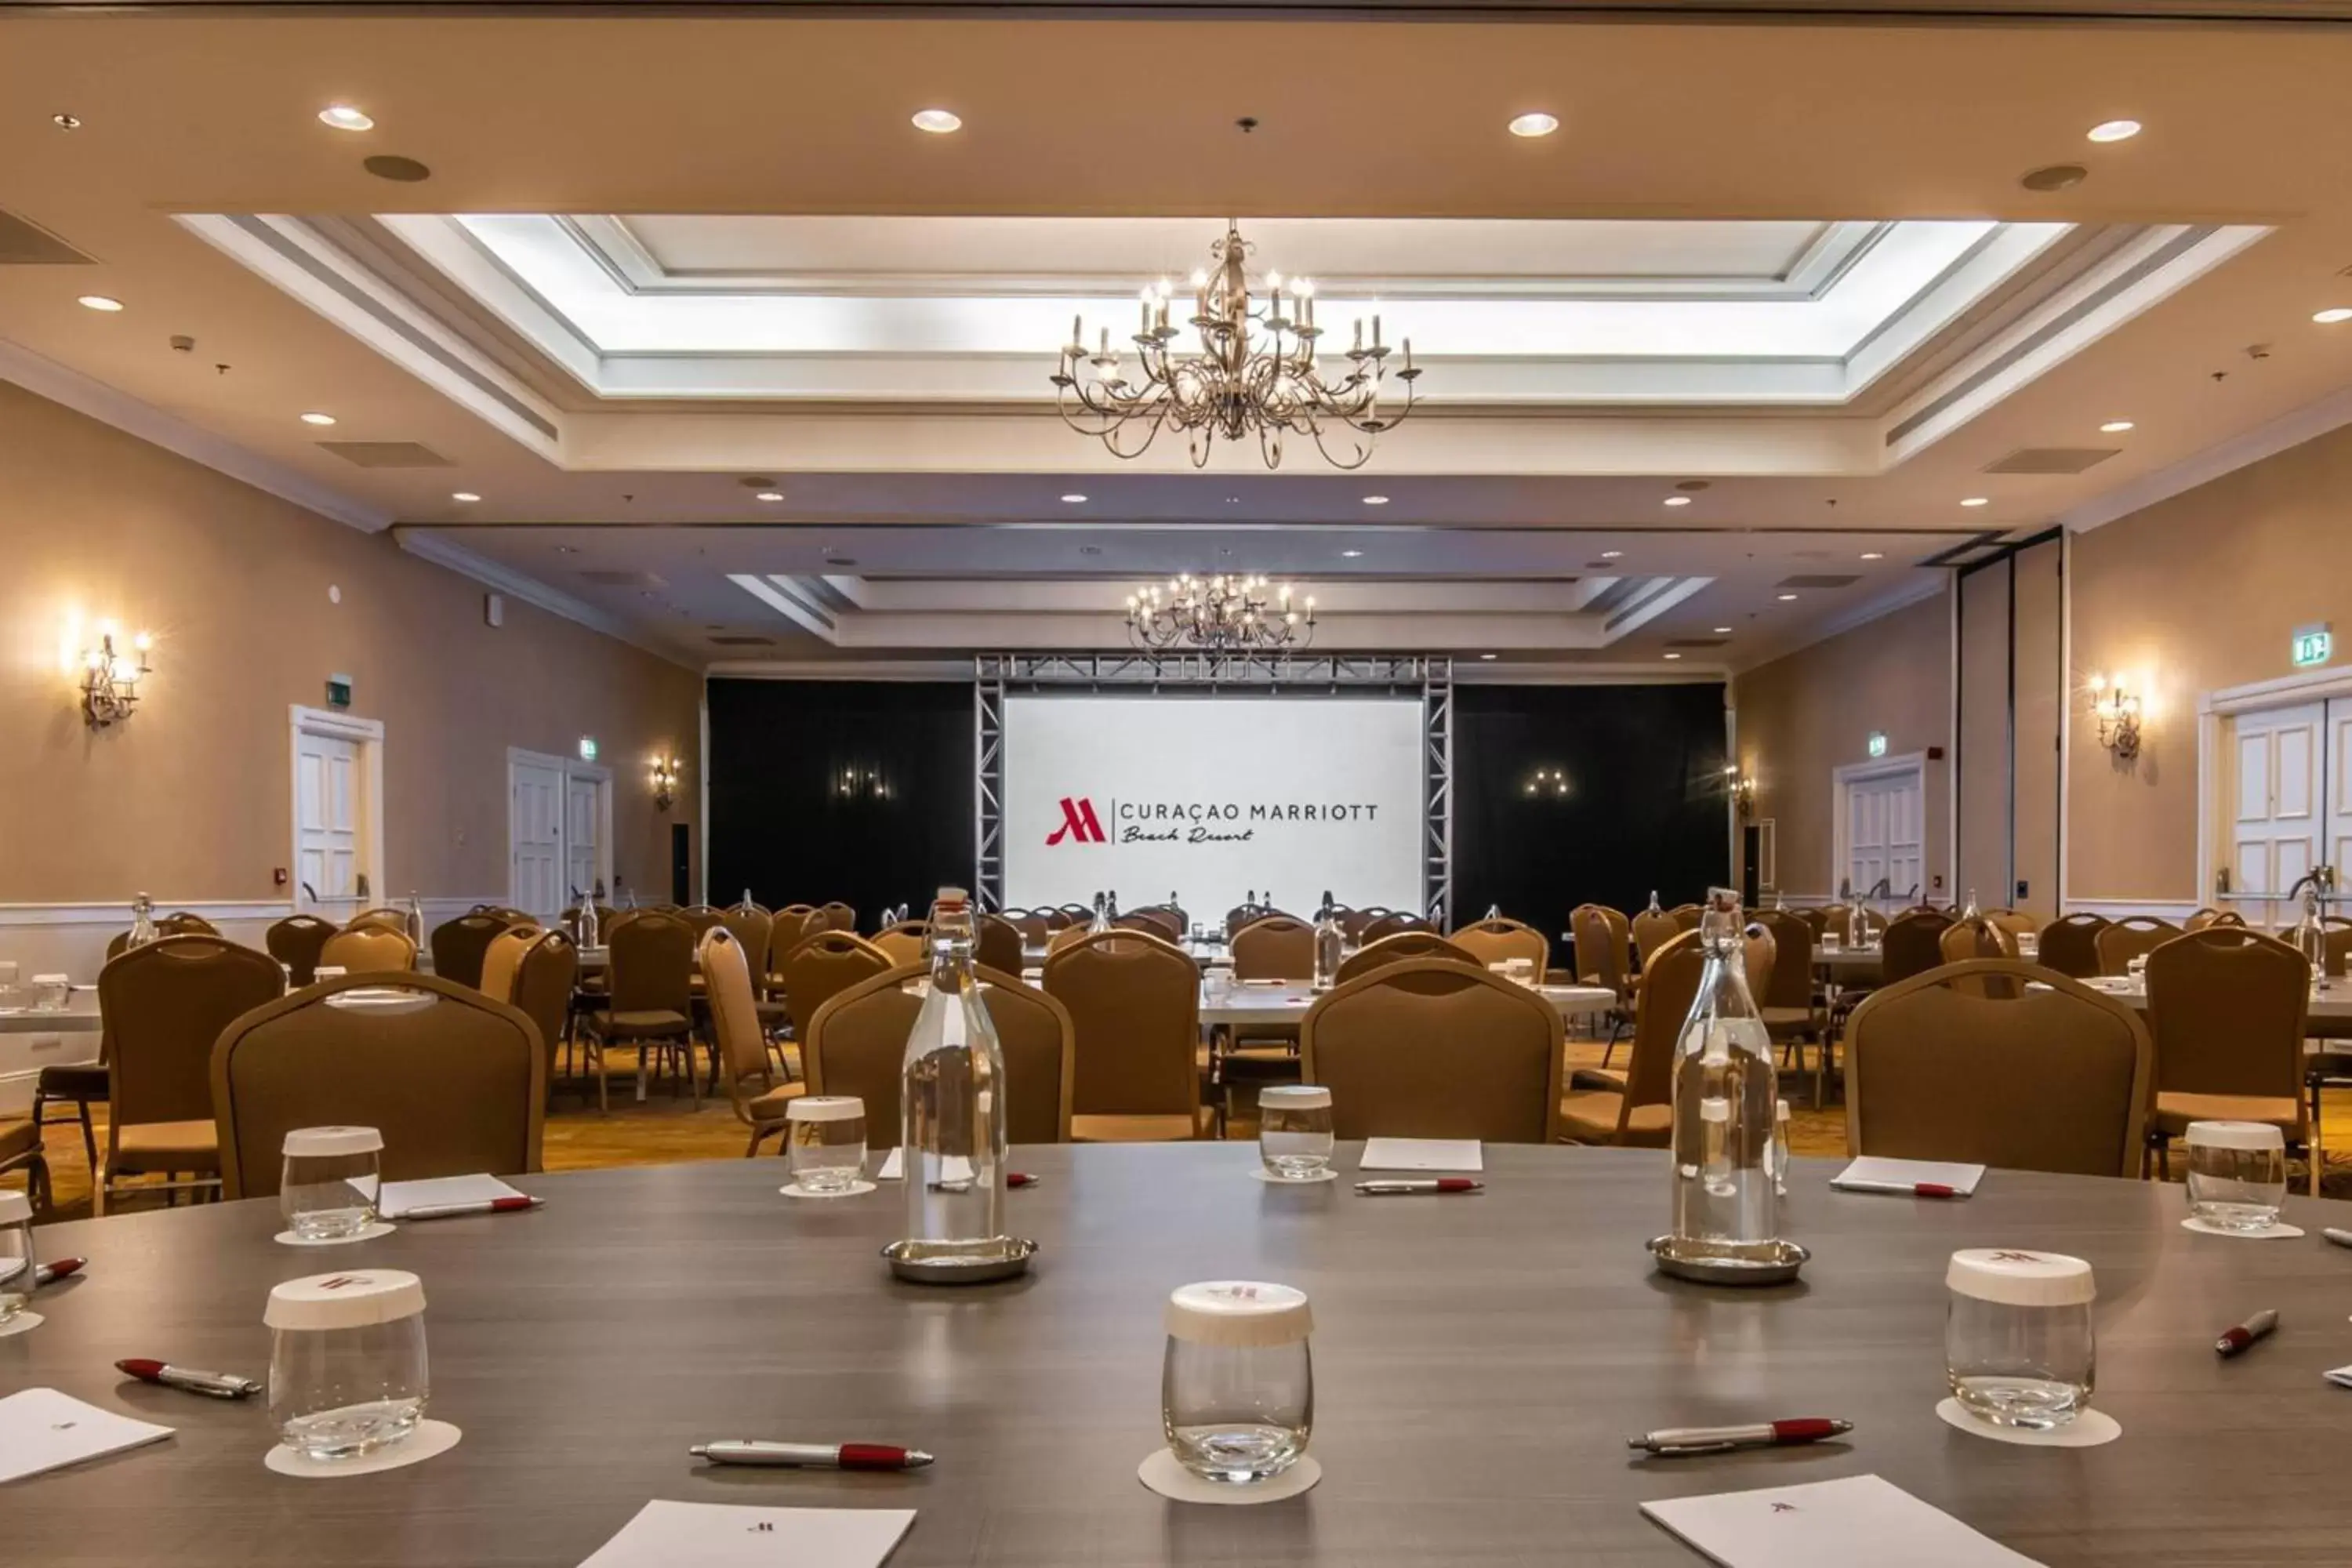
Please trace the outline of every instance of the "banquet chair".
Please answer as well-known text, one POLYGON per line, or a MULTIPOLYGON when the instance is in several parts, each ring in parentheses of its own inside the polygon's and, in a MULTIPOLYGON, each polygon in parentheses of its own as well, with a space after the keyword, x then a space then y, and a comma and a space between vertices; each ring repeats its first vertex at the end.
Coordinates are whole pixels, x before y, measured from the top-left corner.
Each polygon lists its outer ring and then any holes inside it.
POLYGON ((2281 941, 2244 929, 2216 925, 2165 942, 2148 953, 2146 974, 2148 1024, 2155 1047, 2156 1092, 2149 1137, 2162 1173, 2168 1174, 2168 1143, 2195 1121, 2261 1121, 2279 1127, 2291 1151, 2300 1146, 2309 1153, 2309 1191, 2317 1196, 2321 1164, 2305 1112, 2304 1045, 2311 983, 2310 965, 2302 954, 2281 941))
POLYGON ((792 904, 772 913, 769 941, 761 965, 760 976, 765 994, 780 997, 782 991, 781 973, 784 960, 802 941, 827 928, 818 921, 819 910, 807 904, 792 904))
POLYGON ((2133 916, 2111 922, 2101 929, 2094 939, 2101 974, 2115 976, 2128 974, 2130 959, 2151 955, 2158 947, 2184 933, 2179 927, 2155 917, 2133 916))
POLYGON ((422 1010, 388 1015, 334 1005, 337 993, 380 984, 359 975, 332 979, 248 1011, 221 1031, 209 1058, 209 1084, 226 1197, 272 1197, 279 1189, 283 1137, 290 1129, 357 1124, 383 1132, 382 1175, 389 1181, 464 1174, 533 1173, 541 1169, 546 1055, 537 1027, 521 1010, 438 975, 403 975, 399 986, 434 998, 422 1010))
POLYGON ((1405 930, 1370 940, 1343 960, 1335 975, 1335 983, 1345 984, 1389 963, 1421 958, 1442 958, 1484 971, 1484 967, 1471 952, 1433 931, 1425 930, 1405 930))
POLYGON ((1540 931, 1516 920, 1496 915, 1456 929, 1448 939, 1471 955, 1482 967, 1516 959, 1530 959, 1537 982, 1543 982, 1549 969, 1550 942, 1540 931))
POLYGON ((1540 994, 1485 970, 1441 958, 1421 958, 1387 964, 1339 984, 1310 1006, 1300 1026, 1305 1080, 1331 1089, 1335 1133, 1343 1140, 1386 1136, 1465 1139, 1518 1143, 1552 1143, 1559 1135, 1564 1045, 1560 1016, 1540 994))
POLYGON ((1286 915, 1270 915, 1252 922, 1234 933, 1230 943, 1234 979, 1240 980, 1312 981, 1314 973, 1315 929, 1307 923, 1286 915))
POLYGON ((1048 956, 1091 934, 1091 926, 1084 922, 1075 922, 1054 931, 1047 942, 1048 956))
POLYGON ((1568 1142, 1654 1148, 1668 1147, 1672 1141, 1672 1103, 1675 1050, 1683 1024, 1696 996, 1706 960, 1696 932, 1683 932, 1658 948, 1644 965, 1636 990, 1633 1046, 1622 1088, 1571 1087, 1559 1101, 1560 1135, 1568 1142))
POLYGON ((1775 949, 1768 980, 1754 997, 1769 1037, 1782 1048, 1784 1061, 1791 1060, 1800 1076, 1804 1070, 1804 1048, 1809 1042, 1815 1046, 1814 1102, 1817 1109, 1822 1102, 1826 1065, 1821 1043, 1827 1021, 1815 1006, 1814 949, 1817 935, 1811 921, 1791 911, 1778 910, 1758 912, 1754 922, 1771 934, 1775 949))
POLYGON ((768 968, 768 957, 774 927, 774 915, 759 906, 738 903, 722 911, 721 923, 740 947, 755 997, 763 995, 768 968))
POLYGON ((37 1213, 44 1213, 52 1206, 54 1196, 39 1122, 31 1119, 0 1118, 0 1175, 21 1170, 26 1173, 28 1199, 37 1213))
POLYGON ((285 984, 277 960, 215 936, 183 935, 132 948, 107 963, 98 980, 104 1050, 109 1061, 109 1120, 104 1157, 93 1172, 93 1213, 103 1215, 126 1174, 161 1174, 167 1199, 179 1191, 214 1187, 219 1179, 220 1155, 214 1130, 207 1068, 215 1041, 235 1019, 282 994, 285 984))
POLYGON ((1053 933, 1070 926, 1076 918, 1068 910, 1059 907, 1052 907, 1034 912, 1045 920, 1048 939, 1053 933))
MULTIPOLYGON (((2328 1048, 2328 1043, 2352 1039, 2352 1019, 2308 1016, 2305 1027, 2306 1039, 2320 1043, 2321 1048, 2306 1061, 2305 1085, 2315 1149, 2326 1148, 2322 1126, 2322 1096, 2325 1089, 2352 1085, 2352 1053, 2328 1048)), ((2352 919, 2331 916, 2323 918, 2325 932, 2322 970, 2326 984, 2340 996, 2344 989, 2338 983, 2347 976, 2347 959, 2352 959, 2352 919)))
POLYGON ((911 920, 892 925, 877 932, 870 939, 874 946, 883 952, 894 966, 921 963, 926 956, 928 921, 911 920))
POLYGON ((1666 912, 1680 931, 1696 930, 1700 923, 1702 912, 1701 907, 1695 903, 1684 903, 1666 912))
POLYGON ((317 962, 318 967, 341 967, 349 974, 404 972, 414 970, 417 946, 404 931, 377 925, 357 927, 348 926, 330 937, 321 946, 317 962))
POLYGON ((2040 966, 2079 980, 2102 973, 2096 944, 2097 934, 2108 922, 2104 916, 2078 911, 2043 925, 2038 940, 2035 961, 2040 966))
MULTIPOLYGON (((902 1139, 901 1086, 904 1055, 923 999, 906 988, 928 972, 911 964, 866 977, 837 993, 815 1012, 803 1049, 809 1094, 856 1097, 865 1104, 870 1145, 895 1148, 902 1139)), ((1003 971, 977 965, 978 994, 996 1030, 1005 1063, 1004 1103, 1008 1142, 1019 1143, 1069 1142, 1076 1058, 1072 1017, 1059 1001, 1003 971)))
MULTIPOLYGON (((2186 933, 2192 933, 2221 921, 2224 912, 2211 906, 2204 906, 2195 910, 2183 921, 2181 930, 2186 933)), ((2243 923, 2242 916, 2237 923, 2243 923)))
POLYGON ((1196 1138, 1203 1135, 1202 1082, 1207 1052, 1199 1040, 1200 969, 1185 952, 1149 932, 1116 930, 1087 935, 1050 953, 1044 966, 1043 989, 1068 1009, 1074 1031, 1073 1137, 1080 1142, 1129 1142, 1196 1138))
MULTIPOLYGON (((1979 959, 2018 959, 2020 955, 2014 937, 1984 916, 1976 919, 1957 921, 1938 936, 1938 950, 1944 967, 1979 959)), ((1980 994, 2007 999, 2017 988, 2014 979, 1993 971, 1979 971, 1954 984, 1980 994)))
POLYGON ((1142 931, 1172 943, 1181 945, 1184 940, 1185 934, 1181 924, 1171 913, 1162 910, 1148 908, 1133 910, 1113 921, 1114 929, 1142 931))
MULTIPOLYGON (((175 935, 219 935, 218 929, 210 921, 188 911, 177 911, 155 918, 153 922, 158 937, 175 935)), ((117 933, 110 939, 106 951, 106 958, 110 960, 127 950, 131 932, 125 931, 117 933)))
POLYGON ((1880 986, 1890 984, 1941 966, 1944 961, 1941 944, 1942 934, 1953 923, 1948 916, 1928 909, 1907 910, 1886 925, 1881 939, 1880 986))
POLYGON ((977 964, 1017 976, 1024 968, 1026 939, 1021 925, 1001 915, 985 913, 979 918, 973 960, 977 964))
POLYGON ((384 929, 405 933, 407 927, 406 911, 389 907, 378 907, 359 912, 345 921, 341 929, 347 931, 368 929, 384 929))
MULTIPOLYGON (((1832 924, 1832 909, 1816 906, 1790 911, 1797 918, 1804 921, 1810 929, 1817 945, 1822 936, 1833 931, 1842 931, 1842 925, 1832 924)), ((1838 914, 1842 919, 1843 911, 1838 910, 1838 914)))
POLYGON ((727 1092, 738 1118, 751 1131, 744 1156, 756 1156, 764 1139, 785 1131, 789 1103, 805 1092, 803 1083, 775 1083, 744 945, 722 924, 705 932, 697 944, 714 1039, 717 1078, 727 1092))
POLYGON ((1685 930, 1670 912, 1645 910, 1631 918, 1629 928, 1630 939, 1633 952, 1645 966, 1650 955, 1685 930))
POLYGON ((1391 936, 1409 931, 1439 934, 1432 921, 1420 914, 1404 911, 1394 911, 1381 914, 1363 927, 1359 938, 1360 945, 1367 946, 1391 936))
POLYGON ((429 937, 435 974, 480 988, 484 959, 490 943, 511 923, 501 917, 485 913, 468 913, 436 927, 429 937))
POLYGON ((725 924, 725 911, 704 903, 670 910, 687 922, 698 941, 709 931, 725 924))
POLYGON ((1630 926, 1621 912, 1600 905, 1580 905, 1571 915, 1571 931, 1579 983, 1604 987, 1616 996, 1606 1016, 1609 1028, 1601 1066, 1605 1072, 1622 1032, 1632 1021, 1632 997, 1630 926))
POLYGON ((693 1053, 693 957, 697 933, 683 915, 650 909, 622 912, 606 936, 608 994, 585 1016, 583 1042, 589 1067, 596 1078, 600 1110, 610 1110, 604 1049, 628 1041, 639 1048, 639 1084, 665 1060, 681 1068, 697 1109, 700 1100, 699 1075, 693 1053), (650 1051, 656 1058, 649 1065, 644 1054, 650 1051))
POLYGON ((2134 1009, 2076 981, 2007 956, 1962 960, 1879 989, 1859 1005, 1848 1023, 1846 1047, 1847 1145, 1849 1154, 1950 1162, 2071 1174, 2135 1177, 2145 1157, 2144 1131, 2154 1082, 2155 1050, 2147 1028, 2134 1009))
POLYGON ((545 1080, 551 1091, 555 1079, 557 1049, 567 1045, 578 973, 577 947, 562 929, 544 930, 524 923, 513 926, 495 939, 485 959, 482 992, 492 1000, 513 1005, 529 1016, 540 1033, 545 1059, 545 1080))
POLYGON ((896 966, 880 948, 850 931, 825 930, 814 932, 786 956, 779 974, 795 1039, 803 1043, 803 1069, 805 1074, 805 1043, 812 1020, 824 1003, 843 989, 896 966))
MULTIPOLYGON (((855 933, 856 922, 856 911, 853 907, 836 900, 819 907, 818 913, 824 918, 825 929, 855 933)), ((817 928, 813 923, 804 935, 814 935, 817 928)))
POLYGON ((1361 942, 1365 930, 1374 921, 1390 912, 1383 907, 1375 905, 1360 908, 1347 908, 1335 910, 1335 914, 1341 926, 1344 940, 1351 946, 1361 942))
POLYGON ((1055 929, 1054 919, 1056 911, 1027 910, 1024 911, 1007 911, 1005 916, 1021 932, 1024 947, 1044 945, 1055 929))
POLYGON ((297 912, 276 921, 265 931, 264 944, 270 956, 291 970, 291 983, 298 987, 311 984, 320 949, 337 930, 332 923, 308 912, 297 912))

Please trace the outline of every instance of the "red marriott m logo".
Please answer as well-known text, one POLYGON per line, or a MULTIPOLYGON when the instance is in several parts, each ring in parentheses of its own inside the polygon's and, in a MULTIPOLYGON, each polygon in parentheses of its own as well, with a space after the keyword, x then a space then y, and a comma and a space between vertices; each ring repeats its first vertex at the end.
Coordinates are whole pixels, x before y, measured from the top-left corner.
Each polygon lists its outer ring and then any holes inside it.
POLYGON ((1087 797, 1063 797, 1059 802, 1062 814, 1062 825, 1048 835, 1045 840, 1047 847, 1056 846, 1072 836, 1079 843, 1106 843, 1106 837, 1090 799, 1087 797))

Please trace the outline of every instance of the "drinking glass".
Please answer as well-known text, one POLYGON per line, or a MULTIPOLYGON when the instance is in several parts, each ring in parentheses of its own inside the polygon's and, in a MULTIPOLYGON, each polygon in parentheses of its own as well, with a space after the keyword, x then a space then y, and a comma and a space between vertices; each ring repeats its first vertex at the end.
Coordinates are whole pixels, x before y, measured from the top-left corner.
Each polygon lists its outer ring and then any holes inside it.
POLYGON ((0 1013, 15 1013, 22 1010, 25 999, 19 989, 19 970, 16 961, 0 961, 0 1013))
POLYGON ((308 1458, 331 1461, 355 1458, 407 1439, 421 1418, 430 1394, 422 1284, 414 1273, 386 1269, 311 1276, 281 1283, 270 1291, 264 1321, 273 1331, 268 1406, 283 1442, 308 1458))
POLYGON ((0 1189, 0 1323, 5 1323, 28 1307, 37 1266, 33 1246, 30 1203, 26 1193, 0 1189))
POLYGON ((2092 1311, 2096 1288, 2091 1265, 2075 1257, 2016 1249, 1985 1248, 1954 1252, 1948 1269, 1948 1301, 1946 1346, 1948 1384, 1955 1398, 1970 1414, 1995 1425, 2043 1431, 2068 1425, 2088 1407, 2095 1383, 2095 1340, 2092 1311))
POLYGON ((1295 1288, 1272 1283, 1223 1281, 1185 1285, 1171 1292, 1167 1307, 1161 1415, 1164 1437, 1180 1464, 1202 1479, 1243 1485, 1279 1475, 1306 1452, 1312 1431, 1314 1404, 1312 1367, 1308 1342, 1313 1321, 1307 1295, 1295 1288))
POLYGON ((1329 1164, 1335 1142, 1331 1093, 1327 1087, 1299 1085, 1280 1085, 1265 1087, 1259 1094, 1261 1158, 1267 1172, 1277 1178, 1295 1181, 1318 1178, 1329 1164))
POLYGON ((2284 1135, 2277 1126, 2260 1123, 2197 1121, 2187 1128, 2187 1195, 2192 1215, 2216 1227, 2237 1232, 2261 1232, 2276 1223, 2284 1205, 2287 1179, 2284 1135))
POLYGON ((793 1184, 804 1192, 833 1194, 845 1192, 863 1178, 866 1149, 866 1111, 861 1098, 850 1096, 803 1097, 787 1104, 787 1154, 793 1184))
POLYGON ((365 1127, 323 1127, 289 1130, 282 1143, 283 1163, 279 1194, 281 1214, 295 1235, 305 1240, 335 1240, 354 1236, 377 1221, 383 1137, 377 1129, 365 1127))
POLYGON ((32 976, 35 1010, 44 1012, 60 1012, 67 1008, 71 994, 69 977, 63 973, 42 973, 32 976))

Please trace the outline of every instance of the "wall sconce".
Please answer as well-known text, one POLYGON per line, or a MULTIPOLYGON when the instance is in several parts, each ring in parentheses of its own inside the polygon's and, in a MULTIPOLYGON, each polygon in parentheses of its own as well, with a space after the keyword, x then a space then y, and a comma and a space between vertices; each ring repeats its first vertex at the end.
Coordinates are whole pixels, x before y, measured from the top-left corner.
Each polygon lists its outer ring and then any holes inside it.
POLYGON ((665 755, 656 757, 653 764, 652 780, 656 808, 666 812, 672 805, 682 765, 674 758, 665 755))
POLYGON ((2130 761, 2139 754, 2143 702, 2139 695, 2127 689, 2123 677, 2118 676, 2111 686, 2104 676, 2095 674, 2091 679, 2092 710, 2097 721, 2099 743, 2120 760, 2130 761))
POLYGON ((870 799, 884 800, 890 798, 891 791, 887 782, 882 779, 878 770, 852 766, 845 769, 836 783, 836 795, 845 799, 864 796, 870 799))
POLYGON ((1569 780, 1564 771, 1558 769, 1538 769, 1525 786, 1525 793, 1528 797, 1548 795, 1565 798, 1570 793, 1569 780))
POLYGON ((1744 774, 1737 763, 1723 768, 1727 790, 1740 819, 1746 820, 1752 816, 1755 805, 1756 781, 1753 776, 1744 774))
POLYGON ((137 683, 152 670, 148 659, 152 639, 144 630, 132 637, 130 655, 117 652, 115 632, 110 626, 100 626, 99 645, 79 653, 81 705, 87 725, 93 730, 106 728, 131 716, 138 700, 137 683))

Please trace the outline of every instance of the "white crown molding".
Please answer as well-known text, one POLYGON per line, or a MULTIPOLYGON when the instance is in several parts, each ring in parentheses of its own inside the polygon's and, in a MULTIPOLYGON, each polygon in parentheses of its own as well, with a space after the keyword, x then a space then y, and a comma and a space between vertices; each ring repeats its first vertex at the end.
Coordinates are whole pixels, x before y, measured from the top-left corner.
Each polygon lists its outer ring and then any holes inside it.
POLYGON ((299 473, 9 341, 0 339, 0 378, 121 431, 328 519, 367 532, 380 531, 392 524, 392 516, 357 502, 299 473))
POLYGON ((1736 677, 1783 659, 1807 647, 1885 617, 1946 592, 1951 574, 1950 568, 1923 568, 1934 574, 1928 580, 1916 582, 1810 625, 1799 640, 1780 647, 1767 658, 1732 667, 1731 673, 1736 677))
POLYGON ((2055 521, 2070 532, 2086 532, 2150 507, 2352 423, 2352 388, 2346 388, 2184 459, 2136 479, 2060 515, 2055 521))
POLYGON ((395 542, 402 550, 616 640, 626 643, 680 668, 701 673, 705 668, 680 649, 647 635, 625 620, 551 587, 534 578, 490 560, 437 532, 400 526, 394 531, 395 542))
MULTIPOLYGON (((115 900, 45 903, 0 903, 0 930, 39 928, 102 930, 111 932, 128 928, 131 921, 128 899, 115 900)), ((298 911, 292 900, 182 900, 155 897, 153 906, 159 913, 190 912, 216 924, 240 924, 276 921, 298 911)), ((443 919, 465 912, 478 904, 503 905, 507 895, 500 893, 467 897, 444 896, 419 898, 430 929, 437 911, 443 919)))
MULTIPOLYGON (((1454 657, 1453 677, 1456 685, 1593 685, 1720 684, 1727 679, 1723 670, 1704 667, 1678 668, 1654 662, 1588 664, 1486 662, 1454 657)), ((971 660, 964 660, 721 661, 709 665, 705 673, 711 679, 865 681, 969 681, 974 677, 971 660)))

